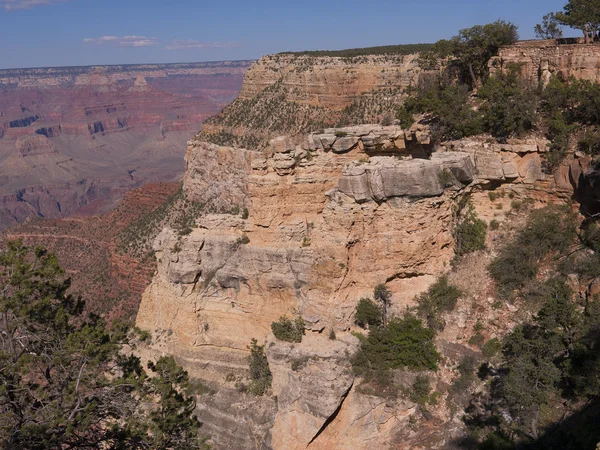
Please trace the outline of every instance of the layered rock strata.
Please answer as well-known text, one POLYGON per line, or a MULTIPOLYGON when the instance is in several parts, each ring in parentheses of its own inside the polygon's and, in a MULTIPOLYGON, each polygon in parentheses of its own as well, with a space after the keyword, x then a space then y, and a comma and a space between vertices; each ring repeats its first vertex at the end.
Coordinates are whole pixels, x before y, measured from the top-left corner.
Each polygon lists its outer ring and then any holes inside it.
POLYGON ((489 64, 492 73, 499 70, 505 70, 511 67, 517 67, 523 77, 532 84, 542 83, 547 84, 552 76, 557 76, 564 80, 573 77, 596 82, 600 82, 600 73, 598 69, 600 60, 600 44, 582 44, 574 40, 539 40, 537 41, 523 41, 500 49, 497 57, 491 59, 489 64))
MULTIPOLYGON (((155 243, 159 271, 144 295, 137 319, 139 327, 154 331, 153 352, 175 354, 192 374, 226 387, 225 380, 247 372, 248 345, 253 338, 266 343, 266 351, 273 374, 273 392, 278 399, 270 432, 261 445, 274 449, 333 448, 351 438, 355 449, 390 445, 398 439, 398 426, 406 424, 415 405, 401 401, 392 407, 356 390, 347 357, 356 350, 357 340, 348 333, 358 298, 370 296, 375 285, 385 282, 393 294, 390 313, 399 315, 446 269, 455 255, 452 225, 454 197, 462 191, 479 191, 505 184, 515 191, 532 194, 573 191, 575 183, 563 186, 541 170, 547 143, 532 140, 490 145, 484 140, 448 142, 433 154, 427 127, 415 126, 409 130, 375 125, 325 130, 302 137, 278 137, 263 151, 224 147, 199 141, 190 142, 186 159, 185 190, 195 201, 215 205, 214 211, 247 208, 247 215, 211 214, 202 217, 189 235, 181 236, 166 228, 155 243), (270 324, 285 315, 301 314, 308 330, 302 344, 290 345, 270 338, 270 324), (351 424, 365 426, 362 438, 351 424), (332 342, 327 337, 332 329, 339 336, 332 342)), ((564 167, 575 178, 578 160, 564 167)), ((251 443, 246 448, 262 448, 251 443)))

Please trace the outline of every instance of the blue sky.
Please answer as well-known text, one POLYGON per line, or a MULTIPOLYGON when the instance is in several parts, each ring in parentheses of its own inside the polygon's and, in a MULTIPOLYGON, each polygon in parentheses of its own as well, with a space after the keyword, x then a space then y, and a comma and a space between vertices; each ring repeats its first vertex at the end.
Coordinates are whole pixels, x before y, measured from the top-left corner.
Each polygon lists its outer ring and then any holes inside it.
POLYGON ((506 0, 499 2, 480 0, 421 0, 417 1, 353 0, 266 0, 262 1, 234 0, 0 0, 0 68, 163 62, 174 62, 255 59, 265 54, 293 50, 316 49, 335 49, 393 44, 431 42, 454 35, 458 29, 490 22, 500 18, 517 23, 522 39, 533 38, 533 27, 545 13, 562 9, 565 0, 506 0))

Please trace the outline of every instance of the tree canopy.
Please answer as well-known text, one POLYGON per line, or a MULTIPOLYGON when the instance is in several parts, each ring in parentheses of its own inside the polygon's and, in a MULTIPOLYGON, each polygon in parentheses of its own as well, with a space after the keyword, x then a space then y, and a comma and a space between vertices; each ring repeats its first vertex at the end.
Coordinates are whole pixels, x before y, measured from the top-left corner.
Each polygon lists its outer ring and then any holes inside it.
POLYGON ((449 40, 438 41, 430 51, 424 54, 422 60, 429 63, 444 59, 449 59, 452 66, 456 67, 462 80, 474 87, 478 87, 488 74, 488 61, 497 54, 500 47, 512 44, 519 39, 517 26, 509 22, 500 20, 484 25, 479 25, 459 31, 458 35, 453 37, 449 40))
POLYGON ((124 351, 124 345, 132 345, 133 331, 120 323, 110 327, 98 316, 84 317, 82 301, 69 293, 70 280, 65 277, 56 257, 41 247, 28 248, 20 241, 11 241, 0 255, 0 448, 55 449, 196 449, 207 448, 199 435, 200 424, 194 415, 195 402, 185 389, 190 387, 188 375, 170 358, 162 358, 149 365, 152 377, 143 369, 139 358, 124 351))
POLYGON ((559 23, 583 31, 585 42, 588 43, 592 42, 599 37, 600 31, 600 0, 569 0, 562 11, 556 13, 555 18, 559 23))

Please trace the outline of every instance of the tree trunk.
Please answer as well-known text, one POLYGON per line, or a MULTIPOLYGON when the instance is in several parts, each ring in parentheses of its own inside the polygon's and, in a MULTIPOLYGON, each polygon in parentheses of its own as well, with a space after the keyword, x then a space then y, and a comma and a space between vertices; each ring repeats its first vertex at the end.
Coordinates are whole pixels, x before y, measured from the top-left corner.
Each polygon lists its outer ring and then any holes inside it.
POLYGON ((475 89, 479 87, 478 81, 475 75, 472 63, 469 63, 468 65, 469 71, 472 81, 472 87, 475 89))
POLYGON ((534 415, 531 422, 531 428, 532 436, 534 440, 538 440, 539 436, 537 425, 539 418, 540 410, 539 412, 539 408, 534 415))

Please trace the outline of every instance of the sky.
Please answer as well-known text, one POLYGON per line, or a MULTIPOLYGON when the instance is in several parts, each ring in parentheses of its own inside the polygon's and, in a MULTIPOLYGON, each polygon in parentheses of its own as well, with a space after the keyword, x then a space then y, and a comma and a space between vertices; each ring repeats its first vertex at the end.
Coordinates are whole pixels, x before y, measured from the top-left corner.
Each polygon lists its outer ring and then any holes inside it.
MULTIPOLYGON (((212 0, 0 0, 0 68, 211 61, 253 59, 272 53, 313 49, 339 49, 385 45, 432 42, 455 35, 459 29, 503 19, 518 24, 521 39, 532 39, 534 26, 545 13, 561 10, 566 0, 504 0, 500 2, 485 0, 420 0, 416 1, 356 0, 212 0)), ((566 35, 576 35, 572 30, 566 35)))

